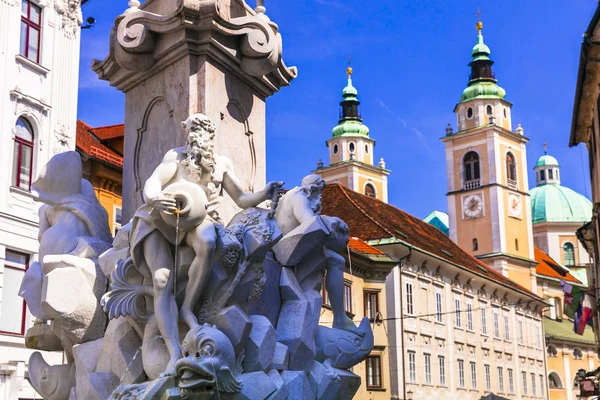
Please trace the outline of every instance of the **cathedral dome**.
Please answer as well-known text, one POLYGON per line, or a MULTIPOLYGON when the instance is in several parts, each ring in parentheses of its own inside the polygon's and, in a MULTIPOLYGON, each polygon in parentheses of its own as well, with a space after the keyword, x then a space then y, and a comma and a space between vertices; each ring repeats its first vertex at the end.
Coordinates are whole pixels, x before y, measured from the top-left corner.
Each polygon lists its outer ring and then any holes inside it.
POLYGON ((332 129, 332 136, 335 138, 343 136, 362 136, 369 137, 369 128, 361 122, 352 120, 343 121, 332 129))
POLYGON ((559 164, 556 158, 545 153, 538 161, 534 169, 536 173, 537 182, 537 186, 530 191, 531 201, 532 223, 555 222, 587 222, 591 220, 592 216, 592 203, 584 196, 567 187, 561 186, 560 181, 559 164))
POLYGON ((587 222, 591 220, 592 216, 592 203, 584 196, 569 188, 556 184, 545 184, 532 189, 529 193, 531 197, 532 219, 532 223, 553 222, 587 222))

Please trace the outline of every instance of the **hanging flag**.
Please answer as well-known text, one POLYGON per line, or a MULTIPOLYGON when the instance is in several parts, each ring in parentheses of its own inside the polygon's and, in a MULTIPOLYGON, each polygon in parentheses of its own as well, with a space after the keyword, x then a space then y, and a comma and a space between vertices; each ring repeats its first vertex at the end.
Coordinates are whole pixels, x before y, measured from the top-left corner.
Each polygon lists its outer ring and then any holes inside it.
POLYGON ((564 294, 564 302, 565 306, 564 309, 564 313, 570 318, 574 319, 577 310, 580 304, 583 300, 584 290, 578 287, 569 284, 561 280, 561 286, 563 290, 564 294))
POLYGON ((574 320, 574 332, 582 336, 589 321, 591 317, 591 300, 589 295, 584 294, 581 296, 582 300, 579 304, 575 313, 574 320))

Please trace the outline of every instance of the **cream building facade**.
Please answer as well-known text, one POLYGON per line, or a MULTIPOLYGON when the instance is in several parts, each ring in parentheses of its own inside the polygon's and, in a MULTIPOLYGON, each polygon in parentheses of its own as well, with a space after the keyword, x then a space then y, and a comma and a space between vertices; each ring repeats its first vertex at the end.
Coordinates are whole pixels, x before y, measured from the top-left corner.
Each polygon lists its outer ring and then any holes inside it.
MULTIPOLYGON (((8 0, 0 2, 0 62, 2 73, 0 84, 0 168, 0 179, 0 399, 12 400, 40 398, 30 386, 25 378, 30 351, 24 348, 24 333, 33 321, 18 294, 21 280, 30 263, 37 261, 38 206, 34 202, 30 193, 30 185, 46 162, 56 153, 75 148, 77 92, 81 14, 78 0, 8 0)), ((62 353, 43 355, 50 363, 58 364, 62 362, 62 353)))

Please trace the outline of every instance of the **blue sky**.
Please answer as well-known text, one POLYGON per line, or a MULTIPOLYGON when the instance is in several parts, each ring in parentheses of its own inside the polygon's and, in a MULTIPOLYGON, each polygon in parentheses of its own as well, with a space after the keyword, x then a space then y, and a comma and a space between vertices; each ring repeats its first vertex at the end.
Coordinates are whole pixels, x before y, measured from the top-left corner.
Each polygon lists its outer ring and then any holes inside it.
MULTIPOLYGON (((598 2, 590 0, 533 0, 475 1, 323 0, 279 1, 265 0, 267 14, 279 25, 283 38, 285 63, 299 67, 299 77, 267 101, 267 179, 286 180, 288 188, 294 186, 315 167, 318 159, 329 159, 325 143, 337 121, 348 55, 352 53, 353 81, 359 92, 362 116, 376 142, 375 158, 383 157, 392 173, 389 178, 389 202, 421 219, 434 209, 447 210, 444 147, 440 140, 448 123, 457 128, 453 109, 467 83, 471 48, 476 42, 476 7, 481 6, 485 42, 491 49, 496 77, 512 103, 513 129, 520 122, 529 138, 528 159, 531 186, 536 184, 531 170, 543 150, 543 142, 548 141, 548 152, 558 158, 562 168, 562 184, 590 197, 587 152, 584 147, 569 148, 568 144, 581 40, 598 2)), ((78 117, 93 126, 122 123, 124 118, 124 96, 104 82, 98 81, 90 68, 91 59, 104 57, 108 51, 108 36, 115 17, 127 7, 127 1, 91 0, 84 8, 84 17, 93 16, 98 21, 95 28, 82 32, 81 65, 78 117)))

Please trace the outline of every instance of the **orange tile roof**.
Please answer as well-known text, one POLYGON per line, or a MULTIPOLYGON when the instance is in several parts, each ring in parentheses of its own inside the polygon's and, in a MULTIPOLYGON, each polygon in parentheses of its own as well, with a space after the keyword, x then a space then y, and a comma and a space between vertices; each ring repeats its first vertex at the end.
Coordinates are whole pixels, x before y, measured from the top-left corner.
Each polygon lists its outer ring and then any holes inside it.
POLYGON ((340 217, 348 224, 351 235, 366 241, 371 240, 396 238, 414 247, 434 255, 451 263, 459 265, 478 274, 486 276, 491 280, 495 281, 539 299, 539 297, 524 287, 504 276, 456 245, 452 240, 435 227, 391 205, 385 203, 375 198, 360 194, 339 184, 327 184, 323 193, 323 214, 340 217))
POLYGON ((384 252, 372 246, 360 239, 355 237, 351 237, 348 244, 351 250, 360 253, 370 255, 384 255, 384 252))
POLYGON ((539 263, 536 267, 536 273, 540 275, 580 284, 583 283, 572 275, 564 268, 547 254, 540 249, 534 246, 534 250, 535 260, 539 263))
POLYGON ((92 132, 102 141, 112 139, 120 138, 124 137, 124 124, 115 124, 117 125, 112 125, 100 127, 92 128, 92 132))
POLYGON ((93 129, 88 125, 80 120, 77 121, 76 138, 76 147, 92 157, 102 160, 120 168, 123 168, 123 157, 118 154, 101 143, 98 137, 93 134, 93 129))

